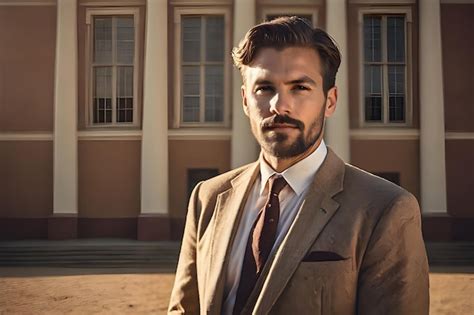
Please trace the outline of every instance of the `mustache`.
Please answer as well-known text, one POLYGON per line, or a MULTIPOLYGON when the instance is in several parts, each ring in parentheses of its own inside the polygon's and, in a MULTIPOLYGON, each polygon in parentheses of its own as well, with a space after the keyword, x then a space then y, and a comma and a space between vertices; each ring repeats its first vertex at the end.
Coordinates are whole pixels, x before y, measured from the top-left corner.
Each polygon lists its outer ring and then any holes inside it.
POLYGON ((286 124, 291 125, 297 128, 302 131, 304 130, 304 123, 301 121, 290 117, 286 115, 274 115, 263 120, 261 124, 262 129, 265 130, 273 128, 275 124, 286 124))

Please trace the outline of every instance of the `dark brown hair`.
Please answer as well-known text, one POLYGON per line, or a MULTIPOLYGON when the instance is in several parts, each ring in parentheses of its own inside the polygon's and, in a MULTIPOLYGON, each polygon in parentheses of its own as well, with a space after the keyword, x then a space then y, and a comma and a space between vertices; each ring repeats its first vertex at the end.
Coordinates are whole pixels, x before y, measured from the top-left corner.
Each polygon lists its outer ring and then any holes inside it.
POLYGON ((307 47, 315 49, 319 55, 321 62, 324 94, 335 85, 335 77, 341 61, 340 53, 334 41, 326 32, 321 29, 312 27, 307 20, 294 16, 290 17, 281 17, 255 26, 248 31, 238 47, 233 48, 232 55, 234 64, 240 71, 244 78, 244 67, 250 65, 261 48, 273 48, 279 50, 290 47, 307 47))

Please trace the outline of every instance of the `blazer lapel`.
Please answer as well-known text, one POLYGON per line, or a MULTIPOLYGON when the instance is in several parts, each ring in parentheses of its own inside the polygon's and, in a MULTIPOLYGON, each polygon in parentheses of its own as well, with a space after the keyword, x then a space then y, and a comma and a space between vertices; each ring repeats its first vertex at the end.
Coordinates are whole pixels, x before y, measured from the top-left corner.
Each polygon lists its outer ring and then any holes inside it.
POLYGON ((314 243, 320 233, 340 206, 332 197, 343 189, 344 163, 329 148, 327 157, 316 174, 312 185, 293 223, 279 248, 266 265, 246 306, 243 313, 267 314, 283 290, 307 252, 314 243))
POLYGON ((207 314, 220 314, 221 310, 225 280, 225 273, 234 238, 240 222, 241 214, 250 191, 258 174, 258 162, 256 162, 231 181, 232 188, 229 189, 218 195, 215 210, 215 223, 211 239, 212 239, 210 258, 210 262, 208 266, 208 277, 206 283, 205 301, 207 304, 207 314))

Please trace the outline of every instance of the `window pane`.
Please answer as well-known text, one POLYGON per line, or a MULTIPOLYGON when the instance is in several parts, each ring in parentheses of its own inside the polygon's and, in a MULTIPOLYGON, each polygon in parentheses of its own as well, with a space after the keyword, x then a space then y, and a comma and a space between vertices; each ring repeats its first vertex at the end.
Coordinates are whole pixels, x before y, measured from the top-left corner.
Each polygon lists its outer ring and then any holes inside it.
POLYGON ((390 96, 389 99, 389 120, 392 122, 404 122, 405 120, 405 113, 404 108, 405 110, 405 100, 404 96, 390 96))
POLYGON ((388 62, 405 62, 405 18, 401 17, 389 16, 387 19, 387 44, 388 62))
POLYGON ((117 86, 116 84, 117 91, 117 95, 118 97, 123 96, 133 97, 133 67, 129 66, 120 66, 118 67, 117 68, 117 86))
POLYGON ((382 66, 372 65, 366 65, 365 68, 365 76, 364 80, 365 86, 365 93, 366 95, 373 94, 381 94, 382 92, 382 66))
POLYGON ((183 122, 199 122, 199 97, 185 97, 187 96, 183 97, 183 122))
POLYGON ((182 69, 183 79, 182 83, 183 91, 183 122, 200 122, 200 117, 199 110, 200 104, 200 66, 183 66, 182 69))
POLYGON ((389 88, 389 121, 398 121, 403 122, 405 119, 405 66, 388 66, 389 88))
POLYGON ((112 67, 94 67, 93 98, 93 119, 94 123, 108 123, 112 122, 111 116, 112 110, 112 67))
POLYGON ((184 62, 200 62, 201 23, 201 17, 184 17, 183 15, 182 20, 182 56, 184 62))
POLYGON ((365 121, 382 121, 382 66, 365 65, 365 77, 364 81, 365 85, 365 121))
POLYGON ((224 81, 223 66, 205 66, 205 75, 206 85, 205 89, 206 93, 205 104, 205 122, 218 122, 223 121, 223 110, 224 106, 223 102, 224 88, 224 81))
POLYGON ((116 102, 117 118, 117 122, 133 122, 133 67, 127 66, 123 66, 121 67, 117 67, 117 82, 116 91, 117 95, 116 102))
POLYGON ((111 103, 112 99, 110 98, 93 98, 93 122, 96 123, 111 123, 112 121, 111 116, 112 118, 112 108, 111 103))
POLYGON ((382 58, 381 40, 381 16, 364 16, 364 57, 366 62, 380 62, 382 58))
POLYGON ((112 96, 112 67, 94 67, 94 97, 101 98, 108 98, 112 96))
POLYGON ((93 56, 94 63, 108 64, 112 63, 112 17, 95 17, 94 20, 94 58, 93 56))
POLYGON ((389 66, 388 68, 389 82, 389 93, 392 94, 404 94, 405 92, 405 66, 389 66))
POLYGON ((365 99, 365 120, 368 121, 381 121, 382 119, 382 97, 378 96, 366 96, 365 99))
POLYGON ((117 55, 117 63, 126 64, 133 64, 134 54, 134 21, 133 17, 116 17, 117 29, 116 37, 117 55))
POLYGON ((225 32, 224 17, 222 16, 210 16, 206 18, 206 61, 224 61, 224 30, 225 32))
POLYGON ((199 66, 184 66, 182 67, 183 81, 183 95, 191 96, 191 95, 195 96, 199 96, 200 94, 200 75, 199 66))

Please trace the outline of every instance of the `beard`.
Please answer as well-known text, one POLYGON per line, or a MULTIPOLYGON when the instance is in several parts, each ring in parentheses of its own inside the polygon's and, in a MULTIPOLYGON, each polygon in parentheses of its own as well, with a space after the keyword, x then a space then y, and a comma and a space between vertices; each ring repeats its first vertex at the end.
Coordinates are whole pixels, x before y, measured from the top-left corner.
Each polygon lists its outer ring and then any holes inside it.
POLYGON ((268 118, 262 121, 260 129, 261 130, 260 137, 257 137, 258 142, 264 151, 275 157, 283 159, 294 157, 302 154, 310 149, 321 137, 324 126, 324 108, 323 106, 320 115, 309 126, 305 126, 304 123, 288 116, 280 116, 276 115, 268 118), (271 130, 271 126, 276 123, 280 124, 283 123, 291 125, 299 131, 298 135, 296 137, 291 143, 288 134, 271 130), (307 134, 305 136, 305 129, 308 128, 307 134))

